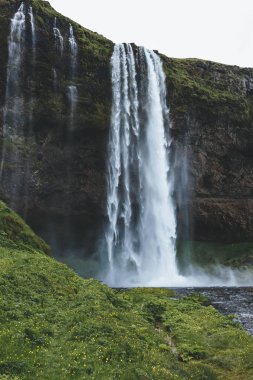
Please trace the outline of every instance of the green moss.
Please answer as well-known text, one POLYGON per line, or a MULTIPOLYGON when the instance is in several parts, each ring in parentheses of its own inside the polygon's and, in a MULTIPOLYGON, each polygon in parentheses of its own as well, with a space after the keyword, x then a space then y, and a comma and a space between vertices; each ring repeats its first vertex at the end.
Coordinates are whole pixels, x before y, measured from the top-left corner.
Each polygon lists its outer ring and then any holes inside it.
POLYGON ((242 94, 242 88, 240 85, 246 75, 252 74, 252 70, 248 69, 244 69, 234 66, 229 66, 207 61, 195 59, 173 59, 162 56, 170 94, 170 102, 172 106, 172 116, 176 119, 190 111, 194 113, 202 123, 203 128, 205 123, 209 124, 218 119, 220 123, 230 120, 230 123, 235 123, 242 126, 246 123, 252 124, 253 108, 252 98, 242 94))
POLYGON ((17 248, 21 248, 22 247, 27 250, 36 250, 48 254, 51 252, 49 246, 32 231, 17 214, 12 211, 2 202, 0 202, 0 242, 1 246, 17 248))

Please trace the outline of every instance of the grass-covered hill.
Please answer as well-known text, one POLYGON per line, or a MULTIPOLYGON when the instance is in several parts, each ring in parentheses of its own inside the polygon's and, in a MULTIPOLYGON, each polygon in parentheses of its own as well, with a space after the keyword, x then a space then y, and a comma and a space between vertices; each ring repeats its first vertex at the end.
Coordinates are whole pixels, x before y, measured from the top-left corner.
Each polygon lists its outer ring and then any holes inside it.
POLYGON ((233 323, 233 317, 223 317, 212 306, 206 306, 205 300, 197 296, 179 300, 173 299, 173 292, 165 289, 137 289, 126 291, 115 291, 92 279, 84 280, 63 264, 57 262, 48 255, 49 247, 40 240, 20 218, 2 203, 0 203, 0 380, 40 379, 44 380, 73 379, 87 379, 104 380, 123 379, 164 380, 175 379, 212 380, 217 379, 248 380, 253 378, 253 339, 237 324, 233 323))

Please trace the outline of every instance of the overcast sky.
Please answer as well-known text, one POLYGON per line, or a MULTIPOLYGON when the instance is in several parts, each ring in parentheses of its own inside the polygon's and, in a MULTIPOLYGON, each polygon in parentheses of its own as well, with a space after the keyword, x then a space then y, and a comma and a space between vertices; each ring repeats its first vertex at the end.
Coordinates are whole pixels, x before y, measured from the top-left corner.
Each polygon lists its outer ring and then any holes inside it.
POLYGON ((151 49, 156 49, 170 57, 201 58, 228 64, 234 64, 247 67, 253 67, 253 0, 129 0, 125 1, 121 0, 49 0, 52 6, 58 11, 74 20, 89 29, 95 31, 116 42, 133 42, 151 49))

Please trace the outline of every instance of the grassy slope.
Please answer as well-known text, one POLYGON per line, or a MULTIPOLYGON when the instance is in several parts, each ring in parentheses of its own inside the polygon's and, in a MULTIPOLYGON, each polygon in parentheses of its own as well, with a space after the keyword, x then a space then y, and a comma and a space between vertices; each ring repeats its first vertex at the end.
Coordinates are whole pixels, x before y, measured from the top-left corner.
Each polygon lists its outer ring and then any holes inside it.
POLYGON ((123 292, 116 292, 94 280, 83 280, 68 268, 47 256, 48 247, 41 242, 21 220, 1 203, 0 214, 0 354, 0 379, 128 379, 200 379, 253 379, 253 339, 249 336, 229 318, 222 317, 212 306, 203 306, 201 298, 193 297, 178 301, 168 298, 173 295, 170 290, 140 289, 123 292))

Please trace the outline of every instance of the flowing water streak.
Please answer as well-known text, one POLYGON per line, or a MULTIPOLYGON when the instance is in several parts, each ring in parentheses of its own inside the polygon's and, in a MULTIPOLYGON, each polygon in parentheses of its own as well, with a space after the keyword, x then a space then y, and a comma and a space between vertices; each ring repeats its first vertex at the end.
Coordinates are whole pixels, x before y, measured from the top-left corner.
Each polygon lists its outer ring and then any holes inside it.
POLYGON ((34 97, 34 86, 35 76, 36 56, 36 28, 35 19, 33 13, 33 9, 31 5, 28 10, 28 12, 30 20, 31 32, 32 52, 32 58, 31 62, 32 64, 30 76, 32 80, 30 84, 29 83, 30 91, 30 102, 29 106, 30 110, 29 115, 29 122, 31 127, 33 117, 34 97))
MULTIPOLYGON (((5 163, 7 159, 12 162, 12 165, 18 165, 18 149, 16 146, 18 143, 20 131, 23 128, 19 128, 23 121, 24 115, 24 101, 22 85, 22 72, 24 60, 25 40, 25 32, 26 20, 24 3, 22 3, 20 7, 11 20, 11 26, 8 44, 8 60, 7 71, 6 90, 4 111, 3 118, 3 135, 4 139, 3 146, 3 150, 1 164, 0 178, 2 179, 5 163), (14 144, 7 152, 6 141, 9 137, 14 144)), ((10 192, 11 206, 15 206, 13 203, 20 184, 22 173, 17 174, 17 170, 9 179, 12 188, 10 192)))
POLYGON ((57 92, 58 84, 58 77, 57 72, 55 68, 52 68, 53 84, 54 91, 57 92))
POLYGON ((57 26, 57 19, 55 16, 54 20, 53 33, 54 31, 55 43, 57 48, 60 52, 61 56, 63 55, 64 44, 64 40, 59 28, 57 26))
POLYGON ((166 138, 165 124, 167 123, 168 111, 166 103, 166 97, 165 78, 160 59, 155 53, 144 48, 141 48, 141 53, 145 59, 147 71, 147 93, 145 97, 146 106, 148 111, 145 119, 146 138, 142 166, 143 206, 142 204, 141 227, 141 233, 142 271, 144 276, 145 282, 149 280, 153 268, 155 268, 155 274, 158 282, 160 281, 170 283, 177 281, 178 274, 175 257, 176 227, 176 222, 174 206, 172 195, 172 182, 169 178, 170 171, 169 154, 170 145, 166 138))
POLYGON ((113 91, 112 118, 109 140, 108 165, 108 191, 107 206, 108 224, 106 234, 106 240, 109 269, 104 281, 111 285, 116 286, 147 285, 166 285, 180 281, 175 258, 176 222, 172 194, 171 182, 169 178, 171 168, 168 161, 170 145, 165 129, 168 124, 168 109, 166 105, 166 97, 165 78, 159 57, 153 52, 141 47, 139 51, 141 70, 144 74, 140 80, 144 83, 137 84, 136 61, 131 45, 115 45, 111 61, 112 69, 112 87, 113 91), (144 93, 139 94, 138 87, 143 89, 144 93))
MULTIPOLYGON (((32 52, 31 67, 29 70, 30 83, 29 84, 30 93, 29 96, 30 97, 29 102, 26 107, 29 111, 28 113, 27 124, 29 127, 28 133, 25 135, 26 144, 33 142, 33 137, 32 130, 34 110, 35 99, 35 95, 34 91, 35 89, 35 83, 36 77, 35 79, 36 63, 36 24, 32 6, 29 6, 28 13, 30 21, 31 39, 31 50, 32 52)), ((32 162, 30 154, 28 149, 26 158, 24 164, 23 189, 24 187, 24 206, 22 212, 23 218, 26 218, 27 211, 29 204, 29 178, 31 177, 32 169, 32 162)))
POLYGON ((71 64, 72 76, 76 75, 75 74, 75 73, 77 62, 78 47, 74 33, 72 25, 70 23, 69 30, 69 44, 71 56, 71 64))
MULTIPOLYGON (((62 57, 64 48, 64 40, 59 28, 57 26, 57 19, 55 16, 54 21, 53 31, 55 40, 55 45, 57 49, 60 53, 61 58, 62 57)), ((54 91, 57 91, 58 85, 58 77, 56 68, 53 68, 52 71, 53 75, 53 79, 54 91)))
POLYGON ((36 46, 36 32, 35 21, 33 13, 33 9, 30 5, 29 10, 29 12, 31 28, 32 40, 32 45, 33 51, 35 54, 36 46))
POLYGON ((78 95, 77 88, 75 85, 72 85, 68 86, 68 97, 70 106, 69 125, 70 130, 72 130, 74 126, 74 121, 76 109, 78 99, 78 95))
POLYGON ((72 26, 70 23, 69 28, 69 37, 70 59, 70 78, 73 83, 69 86, 68 87, 68 96, 70 108, 69 122, 69 126, 70 130, 72 130, 74 126, 75 117, 76 109, 78 98, 78 92, 77 87, 74 83, 74 78, 76 73, 77 61, 78 47, 74 33, 74 31, 72 26))

